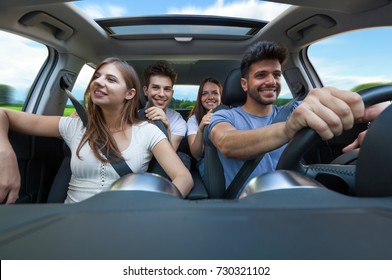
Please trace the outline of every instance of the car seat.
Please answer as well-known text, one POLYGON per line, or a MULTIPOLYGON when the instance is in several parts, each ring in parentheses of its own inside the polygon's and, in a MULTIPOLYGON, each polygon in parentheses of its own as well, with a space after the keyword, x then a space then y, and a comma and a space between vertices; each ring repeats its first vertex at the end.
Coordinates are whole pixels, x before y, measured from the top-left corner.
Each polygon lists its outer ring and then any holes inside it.
MULTIPOLYGON (((216 148, 211 141, 208 127, 206 127, 203 132, 204 152, 204 182, 209 198, 223 198, 226 191, 224 173, 216 148)), ((224 82, 221 100, 222 104, 217 107, 214 111, 241 106, 246 102, 246 92, 242 89, 241 82, 241 72, 240 68, 235 68, 229 73, 224 82)))
POLYGON ((70 166, 71 156, 71 152, 69 148, 65 142, 63 142, 63 149, 64 157, 62 162, 53 181, 48 195, 47 202, 50 203, 63 203, 67 197, 67 193, 70 180, 72 175, 70 166))

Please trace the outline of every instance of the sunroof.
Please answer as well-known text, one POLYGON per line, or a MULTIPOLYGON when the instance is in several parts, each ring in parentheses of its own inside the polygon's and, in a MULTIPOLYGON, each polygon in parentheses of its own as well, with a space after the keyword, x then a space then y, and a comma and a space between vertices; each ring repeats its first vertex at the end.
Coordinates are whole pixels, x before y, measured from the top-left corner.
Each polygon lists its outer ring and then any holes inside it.
POLYGON ((226 17, 216 16, 180 15, 160 15, 158 16, 134 17, 96 20, 99 25, 103 28, 113 37, 119 39, 137 39, 175 37, 185 37, 201 39, 203 38, 230 39, 246 39, 251 37, 267 24, 267 21, 252 20, 226 17))
POLYGON ((217 26, 186 25, 181 26, 175 25, 165 25, 161 24, 159 25, 149 25, 127 26, 121 26, 111 27, 112 32, 117 35, 128 35, 135 34, 133 35, 150 34, 203 34, 226 35, 246 35, 250 33, 254 29, 247 27, 239 27, 217 26))

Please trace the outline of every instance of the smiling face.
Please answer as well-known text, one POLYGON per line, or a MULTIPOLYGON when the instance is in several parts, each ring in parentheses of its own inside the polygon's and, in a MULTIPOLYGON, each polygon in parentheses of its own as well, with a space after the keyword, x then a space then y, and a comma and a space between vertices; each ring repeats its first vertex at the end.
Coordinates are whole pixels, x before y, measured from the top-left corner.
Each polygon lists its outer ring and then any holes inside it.
POLYGON ((266 60, 261 60, 252 64, 249 69, 249 74, 247 79, 243 78, 241 79, 241 83, 243 88, 247 93, 249 97, 258 103, 264 105, 269 105, 273 103, 278 97, 281 90, 281 65, 277 59, 264 59, 266 60))
POLYGON ((101 66, 95 73, 89 87, 90 91, 90 95, 93 103, 103 108, 107 108, 111 107, 118 108, 124 105, 124 102, 133 98, 136 93, 135 89, 128 89, 126 83, 122 74, 116 66, 116 65, 112 63, 108 63, 101 66))
POLYGON ((148 86, 143 87, 144 93, 148 100, 148 106, 155 106, 162 109, 166 109, 168 106, 173 96, 174 91, 172 82, 170 77, 158 75, 150 76, 150 82, 148 86))
POLYGON ((206 82, 203 87, 203 90, 201 96, 201 102, 203 107, 208 111, 217 107, 221 102, 221 95, 219 86, 217 84, 210 82, 206 82))

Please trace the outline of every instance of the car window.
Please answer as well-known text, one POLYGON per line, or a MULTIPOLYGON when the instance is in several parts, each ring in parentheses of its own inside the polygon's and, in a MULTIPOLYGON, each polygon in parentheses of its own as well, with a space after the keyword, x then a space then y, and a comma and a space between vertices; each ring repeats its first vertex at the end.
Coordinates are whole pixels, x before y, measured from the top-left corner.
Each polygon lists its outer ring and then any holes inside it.
POLYGON ((392 28, 388 27, 383 27, 353 31, 327 38, 312 45, 308 48, 308 56, 312 64, 316 70, 323 84, 323 85, 334 86, 343 89, 357 91, 366 88, 378 85, 392 82, 392 69, 389 64, 392 60, 392 53, 388 44, 386 38, 392 38, 392 28))
MULTIPOLYGON (((85 91, 91 78, 93 74, 95 69, 86 63, 82 68, 78 75, 72 90, 72 94, 75 98, 77 100, 82 104, 84 103, 84 99, 83 101, 85 91)), ((64 109, 64 116, 68 116, 74 112, 75 110, 73 105, 71 101, 69 99, 66 106, 64 109)))
POLYGON ((192 109, 196 101, 199 85, 174 85, 173 90, 174 88, 174 93, 173 98, 170 104, 169 103, 169 108, 176 109, 174 110, 185 109, 192 109))
POLYGON ((46 46, 28 39, 0 30, 0 60, 3 66, 4 67, 0 67, 0 106, 17 110, 21 110, 32 85, 37 75, 48 56, 48 50, 46 46))

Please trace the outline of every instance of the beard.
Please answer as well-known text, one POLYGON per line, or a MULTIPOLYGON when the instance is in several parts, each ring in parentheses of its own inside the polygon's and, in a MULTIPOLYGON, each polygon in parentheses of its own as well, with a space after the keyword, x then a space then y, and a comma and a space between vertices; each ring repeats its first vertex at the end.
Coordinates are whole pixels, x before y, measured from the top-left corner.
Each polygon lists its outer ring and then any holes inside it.
POLYGON ((280 86, 276 86, 274 87, 260 87, 256 89, 250 89, 248 86, 248 94, 250 98, 251 98, 258 103, 262 105, 270 105, 274 103, 274 102, 278 97, 280 93, 281 88, 280 86), (272 94, 270 93, 267 94, 271 97, 267 98, 263 97, 263 93, 259 93, 262 92, 264 90, 274 90, 274 98, 272 98, 272 94))

